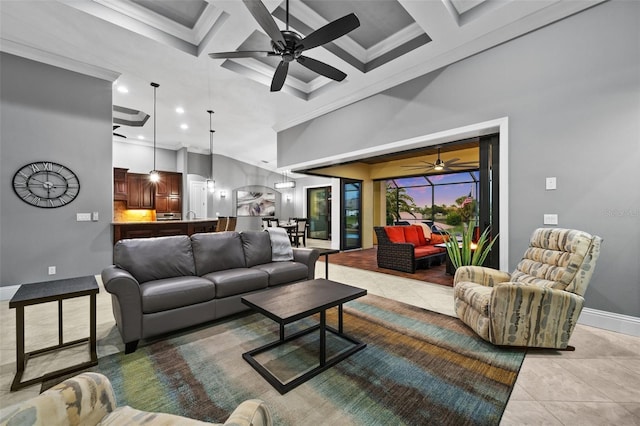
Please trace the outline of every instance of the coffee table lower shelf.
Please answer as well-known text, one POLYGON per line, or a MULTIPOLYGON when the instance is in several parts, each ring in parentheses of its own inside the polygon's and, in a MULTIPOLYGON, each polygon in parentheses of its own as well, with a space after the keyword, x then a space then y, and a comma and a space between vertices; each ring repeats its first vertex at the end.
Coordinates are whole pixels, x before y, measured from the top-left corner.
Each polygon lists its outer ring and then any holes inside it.
POLYGON ((253 350, 243 353, 242 357, 266 380, 281 394, 286 393, 340 362, 355 353, 365 348, 366 344, 337 330, 331 326, 327 326, 325 322, 325 313, 322 311, 320 324, 295 333, 285 338, 283 334, 285 329, 281 328, 281 334, 280 339, 253 350), (318 366, 310 370, 286 383, 281 381, 259 362, 253 357, 257 355, 268 351, 318 330, 320 331, 320 340, 319 361, 318 366), (326 334, 327 330, 337 336, 350 342, 354 345, 348 349, 340 352, 336 355, 328 358, 326 356, 326 334))

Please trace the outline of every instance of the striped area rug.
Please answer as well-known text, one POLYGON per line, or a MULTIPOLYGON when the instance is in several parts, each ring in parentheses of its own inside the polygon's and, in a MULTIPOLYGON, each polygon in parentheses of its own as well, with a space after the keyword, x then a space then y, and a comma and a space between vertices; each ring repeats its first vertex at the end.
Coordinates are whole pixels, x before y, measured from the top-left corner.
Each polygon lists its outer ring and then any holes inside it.
MULTIPOLYGON (((116 354, 100 359, 100 364, 92 370, 106 374, 112 381, 119 405, 125 404, 147 411, 161 411, 213 422, 223 422, 234 408, 244 399, 259 398, 268 403, 277 425, 498 425, 524 358, 524 351, 498 348, 483 341, 457 319, 372 295, 344 304, 345 332, 367 343, 366 348, 284 395, 278 393, 241 358, 242 353, 277 339, 278 325, 259 314, 237 316, 151 343, 130 355, 116 354)), ((317 343, 310 337, 294 344, 269 361, 277 373, 287 375, 287 364, 298 367, 316 356, 317 343)), ((337 311, 333 309, 327 313, 328 324, 335 324, 337 311)), ((316 320, 310 318, 297 325, 307 326, 316 320)))

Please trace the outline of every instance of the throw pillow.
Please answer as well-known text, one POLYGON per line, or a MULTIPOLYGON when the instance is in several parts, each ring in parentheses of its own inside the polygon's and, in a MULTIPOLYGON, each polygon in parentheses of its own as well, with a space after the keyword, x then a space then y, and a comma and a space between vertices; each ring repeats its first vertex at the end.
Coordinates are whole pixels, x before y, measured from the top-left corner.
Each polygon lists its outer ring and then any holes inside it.
POLYGON ((289 237, 285 229, 278 227, 271 227, 266 229, 270 236, 272 251, 272 261, 289 261, 293 260, 293 251, 289 237))
POLYGON ((399 226, 388 226, 384 228, 386 233, 389 238, 390 241, 394 243, 402 243, 406 242, 405 239, 404 234, 403 227, 399 226))
POLYGON ((420 244, 419 238, 418 235, 418 228, 414 226, 409 225, 404 227, 404 232, 405 240, 406 242, 414 244, 414 246, 419 246, 420 244))
POLYGON ((432 233, 431 236, 430 244, 434 245, 437 244, 441 244, 450 239, 447 235, 432 233))

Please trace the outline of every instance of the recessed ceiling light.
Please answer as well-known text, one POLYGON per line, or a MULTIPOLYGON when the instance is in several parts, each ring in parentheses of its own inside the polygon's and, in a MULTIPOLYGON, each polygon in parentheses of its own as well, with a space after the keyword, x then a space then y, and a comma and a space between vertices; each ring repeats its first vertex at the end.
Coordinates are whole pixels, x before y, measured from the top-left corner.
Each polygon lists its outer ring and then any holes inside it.
POLYGON ((183 124, 180 125, 181 129, 185 130, 188 129, 188 125, 183 123, 183 124))
POLYGON ((178 107, 177 106, 176 111, 178 114, 182 114, 184 113, 184 109, 182 107, 178 107))
POLYGON ((119 91, 117 92, 123 93, 127 93, 129 92, 127 87, 123 86, 118 86, 117 90, 119 91))
POLYGON ((139 135, 136 137, 140 140, 144 140, 144 136, 143 135, 139 135))

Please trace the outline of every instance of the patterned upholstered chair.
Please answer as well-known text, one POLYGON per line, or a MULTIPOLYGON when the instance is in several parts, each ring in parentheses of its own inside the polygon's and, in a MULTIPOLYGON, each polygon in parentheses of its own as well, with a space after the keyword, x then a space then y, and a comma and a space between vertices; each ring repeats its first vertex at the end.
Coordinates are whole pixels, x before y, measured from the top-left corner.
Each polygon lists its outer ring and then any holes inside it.
POLYGON ((485 340, 497 345, 564 349, 573 350, 568 343, 584 304, 584 296, 600 252, 601 238, 581 231, 555 228, 541 228, 534 231, 528 249, 512 274, 478 266, 465 266, 457 269, 454 279, 454 291, 455 309, 459 318, 485 340))
MULTIPOLYGON (((33 426, 40 425, 55 426, 82 425, 86 426, 99 425, 138 425, 161 426, 174 425, 187 426, 212 425, 205 422, 166 413, 155 413, 141 411, 128 406, 117 406, 111 384, 107 377, 98 373, 83 373, 66 380, 37 396, 14 406, 6 408, 0 422, 0 426, 33 426)), ((259 426, 272 424, 270 411, 262 401, 255 399, 242 402, 232 413, 223 425, 232 425, 259 426)))

